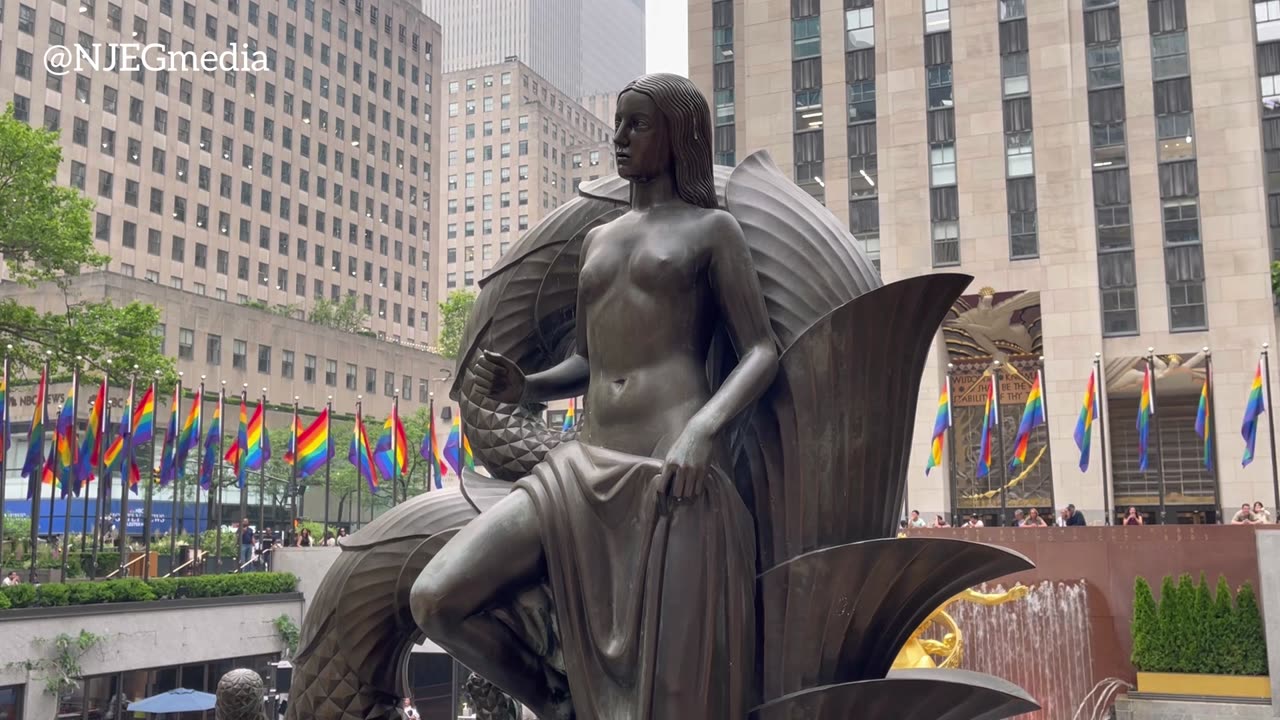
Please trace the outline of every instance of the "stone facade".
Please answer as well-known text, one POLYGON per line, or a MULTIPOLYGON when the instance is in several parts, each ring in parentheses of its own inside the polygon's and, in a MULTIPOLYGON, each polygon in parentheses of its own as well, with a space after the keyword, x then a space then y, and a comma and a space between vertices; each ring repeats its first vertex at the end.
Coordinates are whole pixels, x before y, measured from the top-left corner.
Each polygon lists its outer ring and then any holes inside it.
POLYGON ((1274 717, 1270 708, 1267 704, 1251 703, 1203 702, 1204 701, 1152 699, 1122 696, 1116 702, 1114 710, 1115 720, 1266 720, 1274 717))

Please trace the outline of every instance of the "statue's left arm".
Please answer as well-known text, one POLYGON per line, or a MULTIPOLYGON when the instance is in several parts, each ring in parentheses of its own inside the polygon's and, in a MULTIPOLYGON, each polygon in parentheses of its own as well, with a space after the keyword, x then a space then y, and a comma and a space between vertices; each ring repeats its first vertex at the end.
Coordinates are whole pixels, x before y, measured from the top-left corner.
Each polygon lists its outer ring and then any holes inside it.
POLYGON ((708 243, 707 277, 719 311, 739 359, 738 363, 711 398, 694 416, 667 456, 662 473, 672 496, 685 497, 698 494, 709 469, 709 462, 714 441, 736 417, 760 397, 774 380, 778 366, 778 350, 771 329, 762 291, 743 232, 737 221, 726 211, 713 211, 706 220, 708 243))

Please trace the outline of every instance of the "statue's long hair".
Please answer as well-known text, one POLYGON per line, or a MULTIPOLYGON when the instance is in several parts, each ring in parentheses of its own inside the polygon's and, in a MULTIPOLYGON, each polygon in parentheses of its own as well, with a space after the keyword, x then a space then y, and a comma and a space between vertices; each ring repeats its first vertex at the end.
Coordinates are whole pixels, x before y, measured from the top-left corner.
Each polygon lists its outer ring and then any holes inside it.
POLYGON ((704 96, 688 78, 672 74, 658 73, 641 76, 627 85, 619 94, 619 98, 628 91, 638 92, 651 98, 666 121, 674 166, 676 193, 686 203, 705 208, 717 208, 718 204, 713 171, 712 138, 709 106, 704 96))

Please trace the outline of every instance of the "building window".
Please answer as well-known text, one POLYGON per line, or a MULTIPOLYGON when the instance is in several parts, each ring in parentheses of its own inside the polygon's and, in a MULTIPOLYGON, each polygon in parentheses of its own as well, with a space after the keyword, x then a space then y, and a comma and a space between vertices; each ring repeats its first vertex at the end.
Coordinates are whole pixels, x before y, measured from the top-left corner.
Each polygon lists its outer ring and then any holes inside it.
POLYGON ((1037 224, 1037 214, 1036 210, 1010 212, 1009 217, 1010 227, 1011 259, 1030 258, 1038 256, 1037 224))
POLYGON ((345 369, 345 388, 348 390, 355 391, 357 387, 357 375, 358 369, 355 364, 347 363, 345 369))
POLYGON ((845 51, 851 51, 866 48, 874 47, 874 9, 870 7, 857 9, 845 10, 846 34, 845 51))
POLYGON ((1191 112, 1184 112, 1174 114, 1157 116, 1158 162, 1170 162, 1190 159, 1195 157, 1192 116, 1191 112))
POLYGON ((1009 178, 1028 176, 1034 174, 1033 147, 1033 140, 1031 131, 1006 133, 1006 156, 1007 174, 1009 178))
POLYGON ((930 152, 930 169, 931 185, 935 187, 952 185, 956 185, 956 172, 955 149, 954 144, 931 145, 930 152))
POLYGON ((257 370, 259 374, 269 375, 271 370, 271 359, 272 349, 270 345, 259 344, 257 370))
POLYGON ((288 350, 284 350, 282 354, 281 377, 288 379, 292 379, 294 375, 294 351, 288 350))
POLYGON ((1088 46, 1086 50, 1086 57, 1088 69, 1088 88, 1091 90, 1122 85, 1123 81, 1120 43, 1114 43, 1088 46))
POLYGON ((792 21, 793 60, 815 57, 820 56, 820 20, 818 16, 796 19, 792 21))
POLYGON ((207 336, 206 359, 207 364, 216 367, 221 365, 221 336, 211 334, 207 336))
POLYGON ((1091 125, 1093 153, 1093 167, 1099 169, 1126 164, 1126 137, 1124 121, 1091 125))
POLYGON ((926 34, 948 30, 950 26, 949 9, 949 0, 925 0, 925 30, 926 34))
POLYGON ((1022 95, 1029 93, 1029 86, 1028 53, 1024 51, 1001 56, 1002 67, 1003 91, 1006 97, 1022 95))
POLYGON ((950 63, 927 66, 927 92, 928 106, 929 110, 948 108, 953 107, 952 67, 950 63))
POLYGON ((311 384, 315 383, 317 366, 317 358, 313 355, 308 354, 304 356, 304 382, 311 384))
POLYGON ((1257 40, 1259 44, 1277 40, 1280 40, 1280 0, 1266 0, 1254 3, 1255 20, 1257 32, 1257 40))
POLYGON ((1262 104, 1264 116, 1268 117, 1280 114, 1280 75, 1271 75, 1260 78, 1261 88, 1262 104))
POLYGON ((851 197, 877 196, 878 158, 876 154, 850 157, 849 181, 851 197))
POLYGON ((337 383, 337 361, 328 359, 326 359, 325 382, 326 386, 332 387, 336 387, 337 383))
POLYGON ((1153 80, 1157 81, 1189 75, 1189 64, 1187 44, 1187 37, 1185 31, 1152 36, 1153 72, 1153 80))
POLYGON ((960 264, 959 242, 959 230, 957 221, 940 221, 933 223, 932 232, 933 266, 937 267, 960 264))
POLYGON ((194 355, 194 330, 186 328, 179 328, 178 353, 179 359, 186 360, 192 360, 194 355))
POLYGON ((848 110, 848 124, 874 120, 876 116, 876 90, 874 80, 847 82, 848 110))
POLYGON ((999 18, 1001 21, 1021 18, 1026 18, 1026 0, 999 0, 999 18))

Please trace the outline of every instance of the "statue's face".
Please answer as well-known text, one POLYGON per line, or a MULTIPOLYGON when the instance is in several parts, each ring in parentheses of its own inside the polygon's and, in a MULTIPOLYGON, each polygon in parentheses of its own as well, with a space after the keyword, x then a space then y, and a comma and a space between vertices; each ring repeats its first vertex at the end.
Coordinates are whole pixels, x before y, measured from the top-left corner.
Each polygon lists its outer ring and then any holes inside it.
POLYGON ((619 175, 630 180, 645 181, 658 177, 670 170, 672 162, 668 128, 664 117, 652 99, 644 93, 630 91, 622 94, 618 102, 614 140, 617 167, 619 175))

